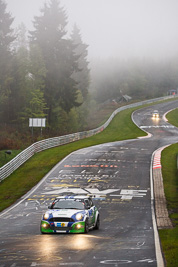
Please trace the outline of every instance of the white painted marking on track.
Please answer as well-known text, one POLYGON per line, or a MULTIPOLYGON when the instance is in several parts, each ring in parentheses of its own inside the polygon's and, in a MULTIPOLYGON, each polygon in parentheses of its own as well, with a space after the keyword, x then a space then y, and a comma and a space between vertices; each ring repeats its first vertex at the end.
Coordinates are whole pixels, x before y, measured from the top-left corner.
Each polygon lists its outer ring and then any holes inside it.
POLYGON ((139 260, 136 262, 140 263, 145 262, 151 263, 155 261, 151 259, 144 259, 143 260, 139 260))
POLYGON ((87 193, 98 195, 96 196, 105 195, 112 193, 116 191, 118 191, 121 189, 108 189, 100 191, 96 188, 84 188, 86 189, 78 188, 58 188, 60 189, 50 191, 48 192, 42 193, 47 195, 50 194, 56 194, 54 195, 65 193, 83 194, 89 194, 87 193))
POLYGON ((113 192, 121 190, 119 189, 108 189, 100 191, 96 188, 97 189, 93 188, 88 189, 90 190, 86 189, 92 194, 96 194, 99 195, 97 194, 101 195, 100 194, 104 195, 112 193, 113 192))
POLYGON ((54 266, 52 263, 52 265, 49 263, 42 263, 32 262, 31 266, 30 264, 31 267, 42 266, 54 266))
POLYGON ((71 263, 67 262, 69 263, 59 263, 59 266, 84 266, 84 263, 80 262, 69 262, 71 263))
MULTIPOLYGON (((123 151, 111 151, 111 153, 123 153, 123 151)), ((124 149, 122 146, 121 149, 124 149)))
POLYGON ((172 125, 152 125, 150 126, 140 126, 141 129, 143 129, 150 128, 148 129, 153 128, 176 128, 172 125))
POLYGON ((132 263, 132 261, 128 260, 103 260, 105 261, 100 261, 100 263, 108 265, 112 265, 117 266, 119 264, 120 265, 121 264, 125 264, 132 263))
POLYGON ((132 197, 138 197, 136 198, 141 197, 141 198, 145 196, 146 196, 147 190, 126 190, 122 189, 119 195, 109 195, 112 197, 121 197, 121 199, 126 200, 130 200, 134 198, 132 197))
POLYGON ((138 242, 136 246, 138 247, 142 247, 145 243, 145 241, 141 242, 143 243, 138 242))
POLYGON ((132 200, 133 196, 127 195, 123 195, 121 198, 121 199, 128 200, 132 200))

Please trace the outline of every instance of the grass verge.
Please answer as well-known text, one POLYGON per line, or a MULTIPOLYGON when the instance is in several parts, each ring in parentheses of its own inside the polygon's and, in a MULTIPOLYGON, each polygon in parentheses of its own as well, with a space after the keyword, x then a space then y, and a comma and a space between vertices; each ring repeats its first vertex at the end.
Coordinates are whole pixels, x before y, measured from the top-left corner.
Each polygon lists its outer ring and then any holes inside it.
POLYGON ((176 125, 174 126, 178 127, 178 108, 175 109, 167 114, 166 116, 170 124, 171 123, 172 125, 176 125))
MULTIPOLYGON (((178 265, 178 208, 178 168, 177 164, 178 150, 178 144, 174 144, 165 149, 162 153, 162 160, 161 158, 163 168, 162 169, 163 178, 165 195, 166 196, 168 211, 174 227, 170 229, 159 230, 159 233, 167 267, 177 267, 178 265)), ((178 127, 178 108, 168 113, 167 116, 168 122, 178 127)))

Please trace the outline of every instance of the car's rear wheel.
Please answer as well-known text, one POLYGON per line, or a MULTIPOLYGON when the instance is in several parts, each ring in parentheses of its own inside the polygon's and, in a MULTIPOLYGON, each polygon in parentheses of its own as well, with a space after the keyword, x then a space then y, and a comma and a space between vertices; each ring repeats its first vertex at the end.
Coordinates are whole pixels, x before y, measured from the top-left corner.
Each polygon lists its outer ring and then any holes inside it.
POLYGON ((99 229, 100 225, 100 220, 99 215, 98 215, 94 229, 97 230, 99 229))

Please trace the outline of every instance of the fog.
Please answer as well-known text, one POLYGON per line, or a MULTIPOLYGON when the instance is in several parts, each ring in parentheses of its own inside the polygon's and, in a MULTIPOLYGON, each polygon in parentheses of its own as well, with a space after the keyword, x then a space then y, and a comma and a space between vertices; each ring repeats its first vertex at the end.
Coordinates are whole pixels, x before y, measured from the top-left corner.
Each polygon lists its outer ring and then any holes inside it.
MULTIPOLYGON (((83 42, 89 45, 88 51, 90 60, 94 58, 111 58, 151 57, 158 58, 171 57, 178 53, 178 14, 178 0, 60 0, 61 4, 65 9, 68 16, 68 28, 69 34, 75 22, 80 29, 83 42)), ((22 22, 26 25, 27 29, 32 29, 33 25, 32 23, 33 17, 40 14, 40 9, 47 0, 6 0, 7 5, 7 9, 15 19, 13 26, 15 27, 22 22)))

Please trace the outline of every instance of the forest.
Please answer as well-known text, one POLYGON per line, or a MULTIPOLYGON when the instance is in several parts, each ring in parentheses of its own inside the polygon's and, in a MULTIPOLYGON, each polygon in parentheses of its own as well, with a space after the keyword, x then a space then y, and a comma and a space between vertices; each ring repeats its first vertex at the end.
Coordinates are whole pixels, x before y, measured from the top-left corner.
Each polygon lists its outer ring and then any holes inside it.
POLYGON ((84 43, 82 39, 82 35, 78 26, 74 25, 71 33, 68 32, 68 18, 65 10, 61 5, 59 0, 50 0, 48 4, 45 3, 39 16, 35 16, 33 20, 33 30, 27 30, 23 23, 19 25, 17 29, 13 29, 13 22, 14 18, 7 11, 7 6, 5 0, 0 0, 0 149, 17 148, 35 140, 31 140, 31 131, 29 128, 29 118, 46 118, 46 127, 43 132, 44 136, 40 136, 40 131, 35 132, 37 139, 58 136, 79 131, 83 131, 89 128, 91 119, 97 113, 100 106, 105 107, 106 103, 110 103, 113 99, 119 106, 122 95, 129 95, 133 101, 138 101, 144 99, 159 97, 167 94, 169 90, 178 88, 178 55, 159 59, 149 58, 142 58, 122 59, 119 56, 119 50, 115 58, 101 59, 96 59, 91 62, 88 59, 88 48, 89 44, 84 43))

